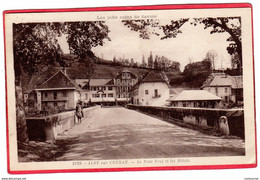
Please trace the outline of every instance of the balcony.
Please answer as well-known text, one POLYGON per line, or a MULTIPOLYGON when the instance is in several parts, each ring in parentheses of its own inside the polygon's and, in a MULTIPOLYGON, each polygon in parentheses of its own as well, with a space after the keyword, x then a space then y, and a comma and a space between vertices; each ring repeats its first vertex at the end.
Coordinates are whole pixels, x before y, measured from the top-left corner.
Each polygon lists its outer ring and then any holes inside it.
POLYGON ((67 101, 70 99, 67 97, 57 97, 55 100, 52 96, 52 98, 44 98, 43 97, 42 102, 58 102, 63 101, 67 101))
POLYGON ((151 98, 160 98, 162 96, 160 95, 155 95, 151 98))

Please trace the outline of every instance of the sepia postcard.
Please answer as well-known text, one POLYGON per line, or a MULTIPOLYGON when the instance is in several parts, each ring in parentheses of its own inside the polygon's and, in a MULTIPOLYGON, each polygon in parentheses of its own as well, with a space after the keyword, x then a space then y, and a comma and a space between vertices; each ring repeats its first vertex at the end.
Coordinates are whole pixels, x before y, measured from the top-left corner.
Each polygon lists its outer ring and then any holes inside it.
POLYGON ((253 44, 252 9, 250 4, 199 4, 195 5, 168 5, 71 9, 19 10, 4 11, 4 22, 6 81, 8 172, 13 174, 67 172, 159 170, 252 168, 256 166, 256 143, 253 44))

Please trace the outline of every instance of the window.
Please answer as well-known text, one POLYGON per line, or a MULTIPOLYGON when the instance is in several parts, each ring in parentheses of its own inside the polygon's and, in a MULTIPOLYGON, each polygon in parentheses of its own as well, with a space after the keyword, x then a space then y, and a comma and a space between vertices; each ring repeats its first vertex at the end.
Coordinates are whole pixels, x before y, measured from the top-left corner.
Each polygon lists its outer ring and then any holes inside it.
POLYGON ((53 104, 55 108, 56 106, 57 108, 57 103, 56 102, 53 104))
POLYGON ((98 98, 100 97, 100 94, 96 94, 95 97, 98 98))
POLYGON ((103 88, 102 86, 102 90, 106 90, 106 89, 105 85, 103 88))
POLYGON ((92 94, 92 98, 95 98, 95 94, 92 94))
POLYGON ((47 98, 48 97, 48 93, 45 93, 45 98, 47 98))
POLYGON ((113 93, 109 93, 108 96, 109 97, 113 97, 113 93))
POLYGON ((102 97, 106 97, 106 94, 102 94, 102 97))
POLYGON ((158 89, 155 89, 154 92, 155 97, 158 97, 158 89))
POLYGON ((113 90, 113 88, 114 87, 110 86, 109 85, 108 90, 113 90))
POLYGON ((88 96, 88 93, 85 93, 85 97, 87 100, 88 96))
POLYGON ((97 89, 97 87, 93 87, 93 91, 96 91, 97 89))
POLYGON ((57 92, 54 92, 53 97, 55 99, 57 99, 57 92))
POLYGON ((170 88, 169 93, 171 95, 175 94, 175 92, 172 88, 171 90, 170 88))
POLYGON ((65 90, 63 93, 63 97, 67 97, 67 92, 65 90))
POLYGON ((147 90, 145 90, 145 95, 148 95, 149 93, 149 91, 147 90))
POLYGON ((224 96, 226 102, 228 102, 228 96, 224 96))
POLYGON ((225 93, 227 93, 228 92, 228 88, 225 88, 225 93))

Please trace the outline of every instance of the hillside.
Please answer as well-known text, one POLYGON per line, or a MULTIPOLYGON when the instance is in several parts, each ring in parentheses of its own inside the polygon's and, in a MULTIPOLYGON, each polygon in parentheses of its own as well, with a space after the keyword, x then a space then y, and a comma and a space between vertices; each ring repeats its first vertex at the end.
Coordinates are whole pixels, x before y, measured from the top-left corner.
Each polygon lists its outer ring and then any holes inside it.
MULTIPOLYGON (((149 69, 136 68, 130 67, 116 66, 105 64, 95 64, 94 71, 94 73, 90 76, 89 76, 86 68, 82 64, 78 63, 74 63, 71 67, 66 67, 66 71, 68 75, 71 79, 86 79, 90 78, 101 79, 111 79, 114 77, 124 69, 126 69, 132 72, 137 75, 137 76, 140 80, 144 75, 148 73, 149 69)), ((207 77, 203 76, 201 75, 203 74, 197 74, 191 79, 186 77, 183 73, 177 72, 166 72, 166 74, 170 81, 170 85, 174 87, 188 88, 200 88, 207 77)), ((30 81, 25 81, 28 83, 23 83, 23 89, 29 92, 37 87, 57 72, 63 68, 59 67, 49 66, 50 67, 46 67, 42 68, 42 71, 38 73, 33 75, 30 79, 30 81)), ((28 77, 24 75, 24 78, 28 79, 28 77)))
MULTIPOLYGON (((118 66, 107 65, 99 64, 95 64, 94 71, 93 75, 91 76, 88 75, 87 70, 84 66, 79 63, 74 63, 72 67, 68 67, 67 66, 66 71, 68 75, 71 79, 86 79, 90 78, 103 79, 111 79, 114 77, 124 69, 127 69, 137 75, 138 78, 140 78, 149 71, 146 69, 135 68, 118 66)), ((42 68, 42 71, 32 76, 28 82, 28 80, 22 84, 24 91, 25 92, 29 92, 37 87, 48 79, 52 76, 57 72, 63 68, 59 67, 50 66, 42 68)), ((27 75, 23 75, 24 80, 25 79, 29 79, 27 75)))

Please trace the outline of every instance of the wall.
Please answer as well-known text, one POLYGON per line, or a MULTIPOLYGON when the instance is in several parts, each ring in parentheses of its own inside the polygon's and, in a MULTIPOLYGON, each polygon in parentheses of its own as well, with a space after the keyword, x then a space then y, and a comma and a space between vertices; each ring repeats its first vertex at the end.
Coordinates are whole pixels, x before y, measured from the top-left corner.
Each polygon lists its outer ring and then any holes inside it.
POLYGON ((145 83, 141 83, 139 86, 138 93, 139 102, 141 105, 158 106, 162 106, 166 104, 166 100, 169 99, 169 88, 166 83, 158 82, 149 82, 151 83, 146 82, 145 83), (158 93, 160 97, 155 97, 154 94, 154 90, 157 89, 158 89, 158 93), (145 94, 145 90, 148 90, 148 94, 145 94))
POLYGON ((229 96, 227 97, 231 96, 231 88, 230 86, 226 86, 226 87, 217 87, 217 94, 216 91, 216 87, 207 87, 203 88, 203 90, 207 90, 207 91, 220 97, 224 100, 225 100, 225 96, 229 96), (227 93, 225 90, 227 88, 227 93))
POLYGON ((116 92, 116 87, 114 86, 112 86, 112 90, 109 90, 109 86, 101 86, 106 88, 105 89, 101 91, 105 92, 103 93, 106 94, 106 95, 107 96, 102 98, 102 94, 104 94, 100 92, 98 93, 99 90, 101 90, 101 87, 97 87, 98 90, 90 90, 89 95, 90 100, 91 98, 91 102, 103 102, 101 101, 107 102, 105 101, 111 102, 115 102, 116 92), (96 95, 94 94, 99 94, 99 97, 93 97, 93 95, 96 95), (113 97, 108 97, 108 94, 113 94, 113 97))
MULTIPOLYGON (((38 140, 45 141, 55 140, 56 137, 61 133, 73 127, 75 123, 75 111, 68 111, 70 112, 65 112, 57 114, 55 114, 43 117, 34 117, 26 118, 29 138, 29 140, 38 140)), ((94 106, 96 107, 85 108, 83 109, 84 117, 88 117, 93 111, 101 107, 99 106, 94 106)))
POLYGON ((195 125, 195 126, 203 128, 206 127, 211 128, 215 128, 215 125, 221 116, 226 116, 228 119, 228 123, 230 131, 230 134, 236 136, 243 138, 244 138, 244 110, 242 109, 218 109, 202 108, 198 108, 170 107, 161 107, 145 106, 131 105, 126 106, 130 109, 138 110, 146 113, 151 114, 162 117, 163 118, 175 120, 177 122, 178 122, 195 125))

